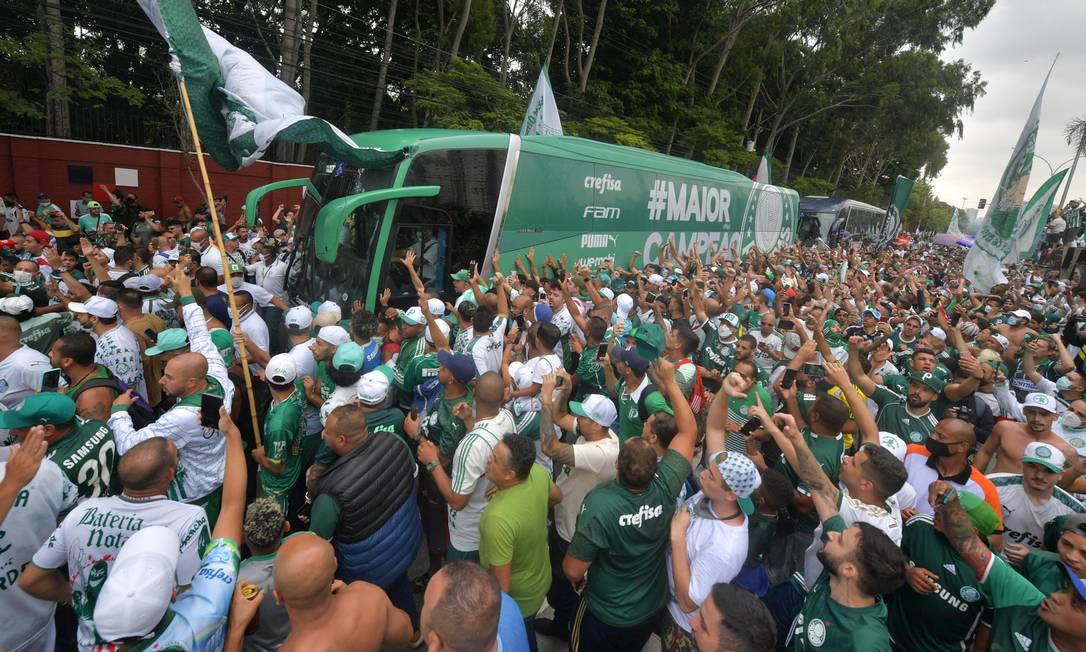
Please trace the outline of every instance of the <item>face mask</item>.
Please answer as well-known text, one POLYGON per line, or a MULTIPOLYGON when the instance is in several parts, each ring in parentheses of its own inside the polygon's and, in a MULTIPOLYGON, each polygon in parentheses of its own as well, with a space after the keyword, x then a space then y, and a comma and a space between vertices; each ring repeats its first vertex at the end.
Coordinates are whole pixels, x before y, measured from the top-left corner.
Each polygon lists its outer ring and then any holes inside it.
POLYGON ((241 288, 244 279, 236 275, 231 275, 231 285, 233 289, 237 290, 241 288))
MULTIPOLYGON (((1065 376, 1060 376, 1062 377, 1058 378, 1055 384, 1058 392, 1065 392, 1071 389, 1072 385, 1072 381, 1065 376)), ((1069 412, 1065 414, 1073 414, 1075 413, 1069 412)))
POLYGON ((951 451, 949 449, 949 445, 935 440, 929 437, 929 439, 925 442, 925 446, 929 453, 934 457, 947 457, 951 455, 951 451))
POLYGON ((1018 323, 1018 318, 1014 316, 1011 316, 1007 318, 1006 323, 1010 326, 1016 326, 1018 323))
POLYGON ((730 339, 734 333, 733 329, 729 326, 722 323, 718 329, 718 333, 719 339, 724 340, 730 339))
POLYGON ((1060 420, 1061 425, 1066 428, 1074 430, 1082 428, 1082 418, 1076 413, 1070 410, 1061 415, 1060 420))
POLYGON ((33 280, 33 273, 23 270, 16 270, 12 272, 12 277, 16 284, 23 285, 30 284, 33 280))

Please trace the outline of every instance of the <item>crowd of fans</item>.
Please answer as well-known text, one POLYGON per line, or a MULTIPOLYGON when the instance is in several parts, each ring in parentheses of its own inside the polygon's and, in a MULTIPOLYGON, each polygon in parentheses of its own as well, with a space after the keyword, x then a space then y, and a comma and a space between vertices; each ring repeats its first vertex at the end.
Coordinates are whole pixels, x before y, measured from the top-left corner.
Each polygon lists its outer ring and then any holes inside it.
MULTIPOLYGON (((0 576, 0 650, 371 650, 412 647, 461 652, 537 650, 544 639, 576 651, 640 651, 653 636, 668 651, 1086 651, 1086 293, 1031 261, 1008 269, 1009 283, 980 293, 962 277, 963 252, 916 239, 906 247, 788 246, 776 252, 683 252, 669 241, 654 262, 584 266, 562 259, 493 255, 488 279, 472 264, 452 275, 448 297, 417 273, 418 250, 395 253, 418 293, 413 305, 365 310, 361 301, 304 303, 286 291, 297 209, 280 206, 267 226, 230 221, 227 197, 215 197, 225 248, 215 247, 208 206, 193 209, 179 196, 166 219, 119 191, 105 208, 87 192, 70 217, 43 192, 34 210, 7 194, 0 243, 0 439, 0 576)), ((1065 219, 1054 246, 1077 238, 1065 219)))

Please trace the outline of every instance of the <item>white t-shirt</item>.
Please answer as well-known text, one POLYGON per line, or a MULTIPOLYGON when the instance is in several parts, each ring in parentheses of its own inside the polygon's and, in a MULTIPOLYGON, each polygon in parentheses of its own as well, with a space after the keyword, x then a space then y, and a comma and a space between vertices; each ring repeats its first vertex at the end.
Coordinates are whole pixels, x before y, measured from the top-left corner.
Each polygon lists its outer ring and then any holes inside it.
MULTIPOLYGON (((273 294, 262 286, 242 281, 239 286, 235 291, 245 291, 250 293, 256 306, 263 308, 272 305, 273 294)), ((227 289, 225 284, 220 284, 217 288, 221 293, 226 293, 227 289)))
POLYGON ((468 352, 474 361, 478 377, 489 371, 500 372, 503 352, 506 321, 505 317, 500 316, 495 318, 488 332, 481 336, 473 334, 468 346, 468 352))
POLYGON ((296 345, 292 346, 288 352, 295 362, 297 369, 297 374, 299 378, 308 376, 315 377, 316 371, 316 362, 312 352, 309 348, 315 340, 310 338, 305 341, 296 345))
POLYGON ((458 511, 448 507, 448 523, 451 545, 462 553, 479 550, 480 535, 478 525, 488 501, 485 495, 491 484, 484 476, 487 460, 498 442, 506 435, 516 431, 512 415, 503 408, 495 417, 476 422, 474 429, 465 435, 457 447, 453 459, 451 483, 452 492, 470 496, 467 506, 458 511))
POLYGON ((1038 549, 1043 549, 1044 531, 1044 524, 1061 515, 1086 513, 1086 506, 1062 489, 1055 486, 1052 498, 1042 505, 1033 504, 1024 488, 1022 474, 992 473, 987 476, 998 492, 1002 509, 1004 540, 1022 544, 1038 549))
MULTIPOLYGON (((0 361, 0 410, 14 410, 20 407, 26 397, 40 389, 42 374, 52 368, 48 357, 24 345, 0 361)), ((7 441, 7 429, 0 429, 0 443, 7 441)))
POLYGON ((554 373, 563 368, 561 358, 557 355, 553 353, 543 355, 534 357, 526 361, 526 365, 531 371, 531 383, 542 385, 545 375, 554 373))
POLYGON ((320 408, 320 420, 322 425, 324 425, 328 417, 335 408, 354 402, 357 398, 357 384, 346 387, 337 386, 328 397, 320 408))
POLYGON ((286 299, 285 284, 288 267, 286 261, 276 258, 270 266, 262 260, 246 267, 247 271, 253 273, 257 285, 281 299, 286 299))
POLYGON ((561 310, 552 315, 551 323, 559 329, 562 339, 555 347, 555 353, 560 357, 564 357, 564 350, 563 343, 568 337, 575 327, 575 322, 567 307, 563 306, 561 310))
MULTIPOLYGON (((690 567, 689 600, 700 606, 708 596, 716 583, 729 582, 741 571, 747 556, 749 539, 747 518, 739 525, 730 525, 718 519, 700 515, 699 504, 706 499, 702 492, 698 492, 687 500, 679 509, 692 509, 692 517, 686 533, 686 550, 690 567)), ((683 611, 675 599, 668 603, 668 611, 677 624, 688 633, 692 631, 689 619, 691 615, 683 611)), ((669 545, 666 562, 668 573, 669 588, 673 596, 676 590, 672 566, 672 553, 669 545)))
POLYGON ((147 526, 158 525, 171 529, 179 535, 181 556, 177 568, 176 579, 179 586, 188 585, 199 568, 201 551, 211 538, 204 508, 167 499, 163 496, 148 500, 134 501, 121 496, 88 499, 71 511, 33 556, 33 564, 43 569, 60 569, 66 564, 72 588, 72 605, 79 619, 77 638, 80 650, 90 650, 96 642, 92 620, 95 602, 112 564, 124 543, 134 533, 147 526))
POLYGON ((142 397, 147 397, 147 390, 142 360, 138 343, 131 331, 119 324, 110 330, 98 336, 95 357, 95 362, 104 366, 129 387, 133 389, 142 397))
POLYGON ((556 482, 563 495, 562 501, 554 507, 555 524, 558 535, 567 542, 572 540, 583 501, 589 491, 615 478, 616 472, 615 464, 621 447, 617 435, 612 431, 608 431, 608 437, 597 441, 587 441, 580 435, 573 446, 574 456, 574 467, 563 466, 559 473, 556 482))
MULTIPOLYGON (((849 496, 847 490, 841 486, 839 513, 848 528, 860 521, 875 526, 886 534, 896 545, 900 545, 903 531, 900 510, 895 497, 891 497, 883 507, 870 505, 849 496)), ((823 544, 821 539, 823 531, 821 522, 814 532, 814 541, 805 552, 802 575, 797 571, 797 579, 802 580, 809 591, 822 572, 823 566, 817 555, 823 544)))
MULTIPOLYGON (((22 570, 53 531, 60 515, 75 504, 77 489, 54 462, 44 459, 35 476, 20 494, 0 526, 0 577, 4 578, 0 586, 0 613, 7 615, 5 627, 0 628, 0 650, 34 649, 36 641, 40 646, 51 640, 55 603, 31 597, 18 587, 18 578, 22 570)), ((0 448, 0 480, 4 478, 10 448, 0 448)))
MULTIPOLYGON (((244 335, 260 349, 267 353, 271 353, 269 330, 266 323, 260 315, 254 311, 241 318, 240 327, 244 335)), ((257 373, 264 368, 260 365, 250 362, 249 366, 251 373, 257 373)), ((239 347, 235 344, 235 353, 239 355, 238 351, 239 347)))
MULTIPOLYGON (((764 345, 771 351, 777 353, 781 353, 783 349, 783 340, 778 333, 772 332, 768 335, 762 335, 760 329, 749 332, 759 345, 764 345)), ((757 365, 763 370, 767 372, 774 367, 775 361, 770 355, 764 352, 760 348, 756 348, 754 352, 754 358, 757 365)))
POLYGON ((201 254, 200 262, 201 266, 210 267, 214 268, 220 277, 224 276, 224 271, 221 253, 219 249, 213 244, 209 248, 201 254))

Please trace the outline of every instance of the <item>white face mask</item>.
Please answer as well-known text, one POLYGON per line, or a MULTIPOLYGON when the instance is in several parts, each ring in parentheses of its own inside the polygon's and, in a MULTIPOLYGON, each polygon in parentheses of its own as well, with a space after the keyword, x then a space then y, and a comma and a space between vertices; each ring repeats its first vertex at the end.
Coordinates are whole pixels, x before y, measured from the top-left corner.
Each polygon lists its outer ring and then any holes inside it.
POLYGON ((230 280, 232 288, 236 290, 241 288, 244 279, 237 275, 232 275, 230 280))
POLYGON ((15 282, 20 285, 30 284, 34 280, 34 275, 30 272, 23 270, 16 270, 12 272, 12 277, 15 282))
POLYGON ((1069 429, 1078 429, 1082 427, 1082 419, 1078 414, 1070 410, 1061 415, 1060 420, 1061 425, 1069 429))

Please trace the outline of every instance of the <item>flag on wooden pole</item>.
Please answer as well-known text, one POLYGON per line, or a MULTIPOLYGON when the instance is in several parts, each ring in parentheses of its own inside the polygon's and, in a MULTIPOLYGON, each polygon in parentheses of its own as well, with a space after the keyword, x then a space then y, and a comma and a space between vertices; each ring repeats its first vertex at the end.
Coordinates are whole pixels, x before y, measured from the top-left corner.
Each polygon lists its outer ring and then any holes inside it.
POLYGON ((560 117, 547 72, 547 63, 540 72, 535 89, 529 103, 520 132, 520 136, 537 135, 563 135, 560 117))

